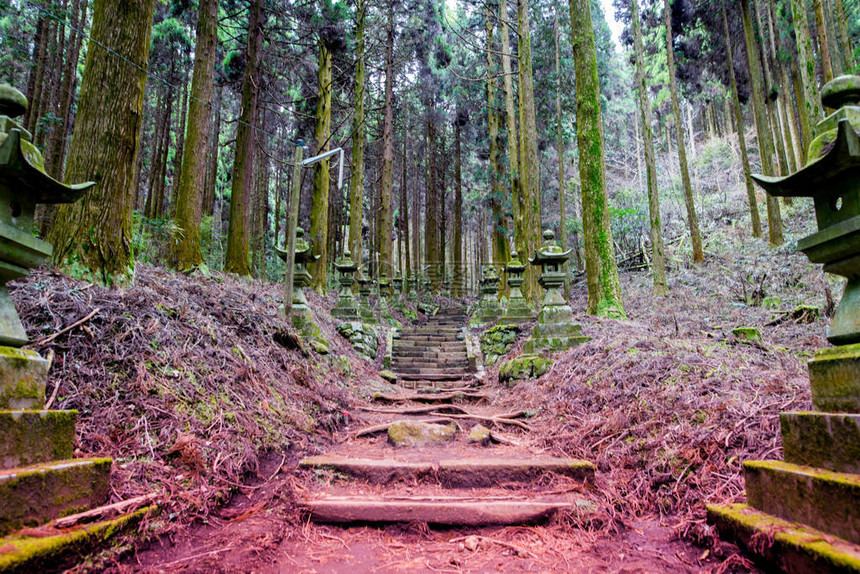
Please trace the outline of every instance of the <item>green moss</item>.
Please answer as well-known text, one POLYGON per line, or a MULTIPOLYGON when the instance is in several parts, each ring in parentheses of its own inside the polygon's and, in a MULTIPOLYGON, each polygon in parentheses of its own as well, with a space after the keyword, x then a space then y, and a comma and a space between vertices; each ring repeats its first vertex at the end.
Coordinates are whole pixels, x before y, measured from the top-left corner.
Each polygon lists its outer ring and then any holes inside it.
POLYGON ((69 459, 73 454, 77 411, 0 411, 0 459, 16 466, 26 466, 46 461, 69 459))
POLYGON ((154 505, 111 520, 101 522, 49 537, 24 537, 14 536, 0 539, 0 548, 5 549, 0 555, 0 571, 11 574, 15 573, 36 572, 69 553, 80 550, 91 551, 98 545, 109 539, 124 529, 136 523, 147 514, 155 510, 154 505))
POLYGON ((552 359, 531 355, 523 355, 523 356, 507 361, 501 364, 499 370, 499 381, 511 386, 519 380, 535 379, 547 372, 554 362, 552 359))
POLYGON ((757 328, 753 327, 737 327, 732 330, 732 335, 741 340, 746 341, 761 341, 762 337, 761 331, 757 328))

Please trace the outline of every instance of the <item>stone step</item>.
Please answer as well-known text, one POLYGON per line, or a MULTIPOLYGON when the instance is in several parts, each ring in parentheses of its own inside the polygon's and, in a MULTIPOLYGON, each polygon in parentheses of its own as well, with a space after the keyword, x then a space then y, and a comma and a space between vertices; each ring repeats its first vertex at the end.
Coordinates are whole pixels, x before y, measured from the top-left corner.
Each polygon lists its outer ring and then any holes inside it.
POLYGON ((493 487, 500 484, 516 482, 531 482, 544 473, 560 475, 583 481, 593 481, 595 466, 589 462, 577 459, 560 459, 545 457, 531 459, 515 457, 508 458, 494 457, 441 460, 437 462, 365 459, 324 455, 302 459, 299 464, 301 468, 329 469, 376 484, 386 484, 399 480, 418 480, 429 477, 448 488, 470 488, 493 487))
POLYGON ((708 522, 716 525, 721 538, 737 543, 763 567, 769 570, 794 573, 860 573, 860 546, 803 525, 787 521, 756 510, 745 504, 729 504, 725 505, 707 505, 708 522))
POLYGON ((58 565, 66 556, 93 553, 114 536, 137 524, 144 516, 155 510, 156 506, 148 506, 117 517, 85 525, 81 527, 67 530, 57 530, 57 535, 45 536, 24 537, 12 535, 5 538, 0 538, 0 572, 7 574, 46 572, 55 572, 58 565))
POLYGON ((36 526, 63 515, 82 511, 102 504, 108 498, 111 461, 108 457, 88 459, 75 459, 41 464, 23 468, 0 470, 0 535, 28 526, 36 526))
POLYGON ((414 348, 436 350, 466 349, 466 345, 465 341, 455 340, 437 342, 439 341, 430 342, 424 339, 419 339, 395 339, 393 344, 394 348, 414 348))
POLYGON ((0 411, 0 469, 8 469, 57 460, 69 459, 73 457, 77 411, 0 411))
POLYGON ((458 359, 467 357, 467 353, 465 351, 461 352, 451 351, 443 351, 432 349, 402 349, 402 348, 392 352, 394 357, 418 357, 422 358, 431 357, 435 359, 439 359, 454 358, 458 359))
POLYGON ((443 342, 460 343, 463 341, 454 336, 441 335, 423 334, 405 334, 395 338, 395 341, 400 342, 419 342, 423 343, 428 342, 443 342))
POLYGON ((394 371, 405 378, 411 376, 434 377, 456 377, 460 378, 466 374, 466 369, 462 367, 454 367, 442 369, 436 368, 427 368, 404 367, 397 369, 394 371))
POLYGON ((571 504, 566 502, 521 500, 494 500, 466 499, 459 497, 420 497, 398 498, 350 497, 329 497, 303 501, 300 505, 309 510, 313 521, 328 523, 378 523, 417 522, 453 526, 480 526, 528 524, 545 520, 561 509, 570 508, 571 504))
POLYGON ((403 381, 425 381, 429 382, 452 381, 461 381, 467 373, 434 374, 408 373, 398 373, 400 377, 403 381))
POLYGON ((860 414, 809 412, 782 412, 780 417, 782 440, 785 461, 793 463, 828 469, 833 471, 860 474, 860 414))
POLYGON ((465 356, 459 359, 454 358, 450 358, 443 360, 428 358, 413 357, 405 358, 395 356, 393 360, 393 367, 399 367, 433 368, 442 369, 452 367, 468 367, 468 361, 465 356))
POLYGON ((841 473, 778 461, 746 461, 744 467, 747 496, 750 506, 765 513, 790 521, 795 521, 837 536, 855 544, 860 544, 860 475, 841 473))

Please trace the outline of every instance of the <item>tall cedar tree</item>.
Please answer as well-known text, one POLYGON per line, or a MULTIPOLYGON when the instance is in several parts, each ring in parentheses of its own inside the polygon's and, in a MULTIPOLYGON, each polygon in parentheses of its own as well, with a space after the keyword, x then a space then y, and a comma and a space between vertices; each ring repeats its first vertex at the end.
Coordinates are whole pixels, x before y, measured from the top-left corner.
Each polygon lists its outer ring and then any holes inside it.
POLYGON ((756 193, 751 174, 751 169, 746 144, 744 121, 738 93, 738 89, 734 66, 734 56, 725 4, 722 5, 722 16, 724 29, 726 48, 733 112, 737 131, 738 143, 740 151, 750 210, 753 237, 758 238, 762 236, 761 223, 756 193))
POLYGON ((237 131, 234 166, 233 164, 230 210, 225 267, 226 272, 247 276, 251 274, 249 254, 250 232, 250 202, 254 163, 253 159, 254 155, 260 79, 260 54, 262 50, 263 0, 253 0, 250 7, 246 51, 246 65, 243 80, 241 110, 237 131))
MULTIPOLYGON (((506 0, 499 0, 499 8, 498 15, 500 24, 502 52, 502 67, 505 96, 505 121, 511 194, 514 221, 519 221, 519 196, 520 192, 519 157, 517 123, 514 95, 511 45, 510 40, 510 31, 506 0)), ((515 224, 515 243, 521 239, 517 235, 517 228, 515 224)), ((526 252, 522 252, 523 258, 532 255, 526 252)))
MULTIPOLYGON (((741 0, 741 12, 744 34, 755 124, 763 171, 767 175, 775 175, 774 164, 774 150, 772 137, 769 124, 762 83, 763 73, 758 48, 753 28, 751 8, 749 0, 741 0)), ((784 242, 780 209, 778 201, 771 195, 767 193, 767 205, 769 240, 772 245, 777 246, 784 242)))
MULTIPOLYGON (((493 263, 501 280, 503 279, 504 269, 510 257, 510 250, 507 234, 506 218, 503 209, 501 182, 501 167, 499 159, 499 125, 500 121, 496 99, 497 71, 495 61, 494 23, 492 16, 495 6, 489 2, 486 11, 486 88, 487 100, 490 177, 490 200, 492 211, 491 225, 492 249, 493 263)), ((454 123, 456 156, 455 161, 455 174, 457 193, 461 195, 461 160, 460 156, 461 136, 461 128, 467 123, 468 115, 465 110, 459 109, 454 123)), ((503 290, 507 286, 502 280, 500 283, 503 290)))
POLYGON ((352 171, 349 192, 349 234, 348 245, 350 250, 356 258, 361 254, 362 208, 364 184, 365 120, 365 91, 366 69, 365 38, 366 4, 365 0, 357 0, 355 13, 356 55, 354 87, 355 93, 354 104, 352 154, 352 171))
POLYGON ((808 147, 811 140, 812 126, 823 116, 820 97, 817 90, 815 54, 810 34, 806 8, 804 0, 790 0, 798 55, 797 62, 802 89, 803 101, 797 104, 803 107, 801 126, 803 140, 808 147))
POLYGON ((79 202, 59 208, 48 239, 55 246, 54 262, 72 275, 108 286, 130 284, 134 276, 134 259, 132 247, 132 211, 138 185, 139 139, 155 0, 116 2, 112 0, 95 0, 91 34, 93 41, 89 44, 65 180, 75 182, 91 180, 99 184, 79 202), (108 45, 114 54, 103 47, 108 45))
POLYGON ((591 15, 590 0, 570 0, 571 32, 576 80, 577 117, 580 177, 582 188, 582 204, 588 298, 587 312, 591 314, 616 318, 625 318, 610 223, 609 205, 606 193, 606 176, 603 127, 600 104, 600 97, 595 40, 591 15))
POLYGON ((639 15, 638 0, 631 0, 631 17, 634 41, 636 84, 642 130, 642 137, 647 177, 648 196, 649 202, 650 233, 652 248, 653 282, 653 291, 656 296, 663 296, 669 293, 667 282, 658 185, 653 138, 651 105, 645 78, 644 63, 644 53, 639 15))
MULTIPOLYGON (((328 263, 328 224, 330 181, 329 158, 314 164, 312 205, 310 227, 310 236, 312 240, 315 254, 320 258, 309 266, 309 270, 312 275, 311 285, 317 292, 325 294, 327 290, 326 270, 328 263)), ((332 51, 325 38, 322 34, 319 39, 318 76, 318 95, 315 130, 316 154, 323 153, 330 149, 332 79, 332 51)), ((351 255, 360 262, 361 252, 351 255)))
POLYGON ((664 0, 664 18, 668 72, 675 128, 679 162, 682 180, 684 199, 687 215, 687 221, 690 232, 694 262, 704 262, 702 243, 697 214, 696 213, 686 153, 686 144, 680 109, 680 101, 677 84, 674 57, 674 46, 672 28, 671 11, 669 0, 664 0))
POLYGON ((384 100, 382 176, 380 206, 378 215, 379 219, 379 263, 378 276, 393 277, 392 220, 393 168, 394 142, 393 99, 394 65, 394 51, 395 29, 393 0, 389 0, 387 21, 385 52, 385 88, 384 100))
MULTIPOLYGON (((529 0, 518 0, 518 22, 519 42, 518 46, 519 66, 519 122, 520 126, 519 141, 520 176, 519 195, 515 199, 519 203, 514 223, 517 248, 520 253, 533 254, 540 244, 540 182, 535 103, 530 30, 529 0)), ((524 297, 533 304, 537 303, 540 297, 540 288, 537 283, 537 273, 534 266, 528 266, 525 275, 525 282, 522 289, 524 297)))
POLYGON ((176 223, 182 231, 174 245, 174 256, 177 270, 185 271, 197 267, 203 262, 200 244, 200 226, 204 191, 206 164, 210 134, 211 105, 217 43, 217 28, 218 0, 200 0, 198 12, 197 35, 193 76, 186 137, 181 169, 177 188, 176 223))

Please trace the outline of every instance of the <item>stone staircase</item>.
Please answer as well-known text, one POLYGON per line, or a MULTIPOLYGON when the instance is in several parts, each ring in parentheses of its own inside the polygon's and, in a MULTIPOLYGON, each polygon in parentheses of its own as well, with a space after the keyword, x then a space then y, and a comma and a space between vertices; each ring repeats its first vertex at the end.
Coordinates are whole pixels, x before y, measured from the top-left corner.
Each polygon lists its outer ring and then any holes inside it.
POLYGON ((465 309, 453 307, 440 309, 437 314, 429 318, 426 324, 415 328, 405 330, 395 335, 392 352, 392 367, 401 380, 422 381, 456 381, 465 377, 470 371, 466 342, 462 328, 466 320, 465 309))
POLYGON ((73 458, 77 411, 4 410, 0 412, 0 550, 0 573, 35 572, 59 567, 64 557, 78 553, 87 553, 125 527, 134 523, 153 508, 121 507, 117 505, 100 507, 108 501, 110 490, 111 458, 73 458))

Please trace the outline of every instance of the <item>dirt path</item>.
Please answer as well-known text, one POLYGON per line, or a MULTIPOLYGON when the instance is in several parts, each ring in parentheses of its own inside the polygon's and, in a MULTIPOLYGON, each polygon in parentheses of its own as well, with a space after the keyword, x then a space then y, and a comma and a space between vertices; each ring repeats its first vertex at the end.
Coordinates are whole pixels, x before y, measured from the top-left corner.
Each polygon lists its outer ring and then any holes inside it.
MULTIPOLYGON (((598 491, 592 472, 543 471, 536 461, 558 461, 542 448, 541 428, 522 415, 537 410, 540 405, 518 405, 518 411, 504 411, 497 405, 504 400, 507 389, 491 383, 476 389, 478 396, 434 402, 427 393, 416 402, 414 395, 439 384, 416 382, 409 391, 395 386, 385 393, 387 400, 353 405, 351 423, 335 437, 324 459, 285 462, 279 470, 280 458, 274 456, 260 475, 273 477, 244 489, 208 524, 194 528, 171 543, 165 540, 126 560, 125 568, 146 572, 261 572, 266 573, 453 572, 707 572, 720 563, 702 549, 680 540, 672 524, 645 518, 632 519, 598 512, 598 491), (425 420, 430 418, 452 421, 461 429, 453 441, 421 447, 394 448, 386 432, 361 433, 400 420, 425 420), (459 503, 470 503, 484 520, 496 507, 520 511, 526 504, 555 504, 547 519, 524 521, 506 514, 493 525, 470 519, 459 503), (394 513, 412 511, 426 503, 433 520, 387 523, 394 513), (501 441, 467 442, 465 438, 475 424, 485 423, 501 441), (341 503, 346 497, 348 502, 323 517, 316 504, 320 501, 341 503), (395 505, 363 514, 355 508, 381 503, 395 505), (346 522, 332 525, 332 512, 346 522), (486 461, 497 461, 490 469, 486 461)), ((447 382, 444 386, 462 388, 475 385, 474 377, 447 382)))

